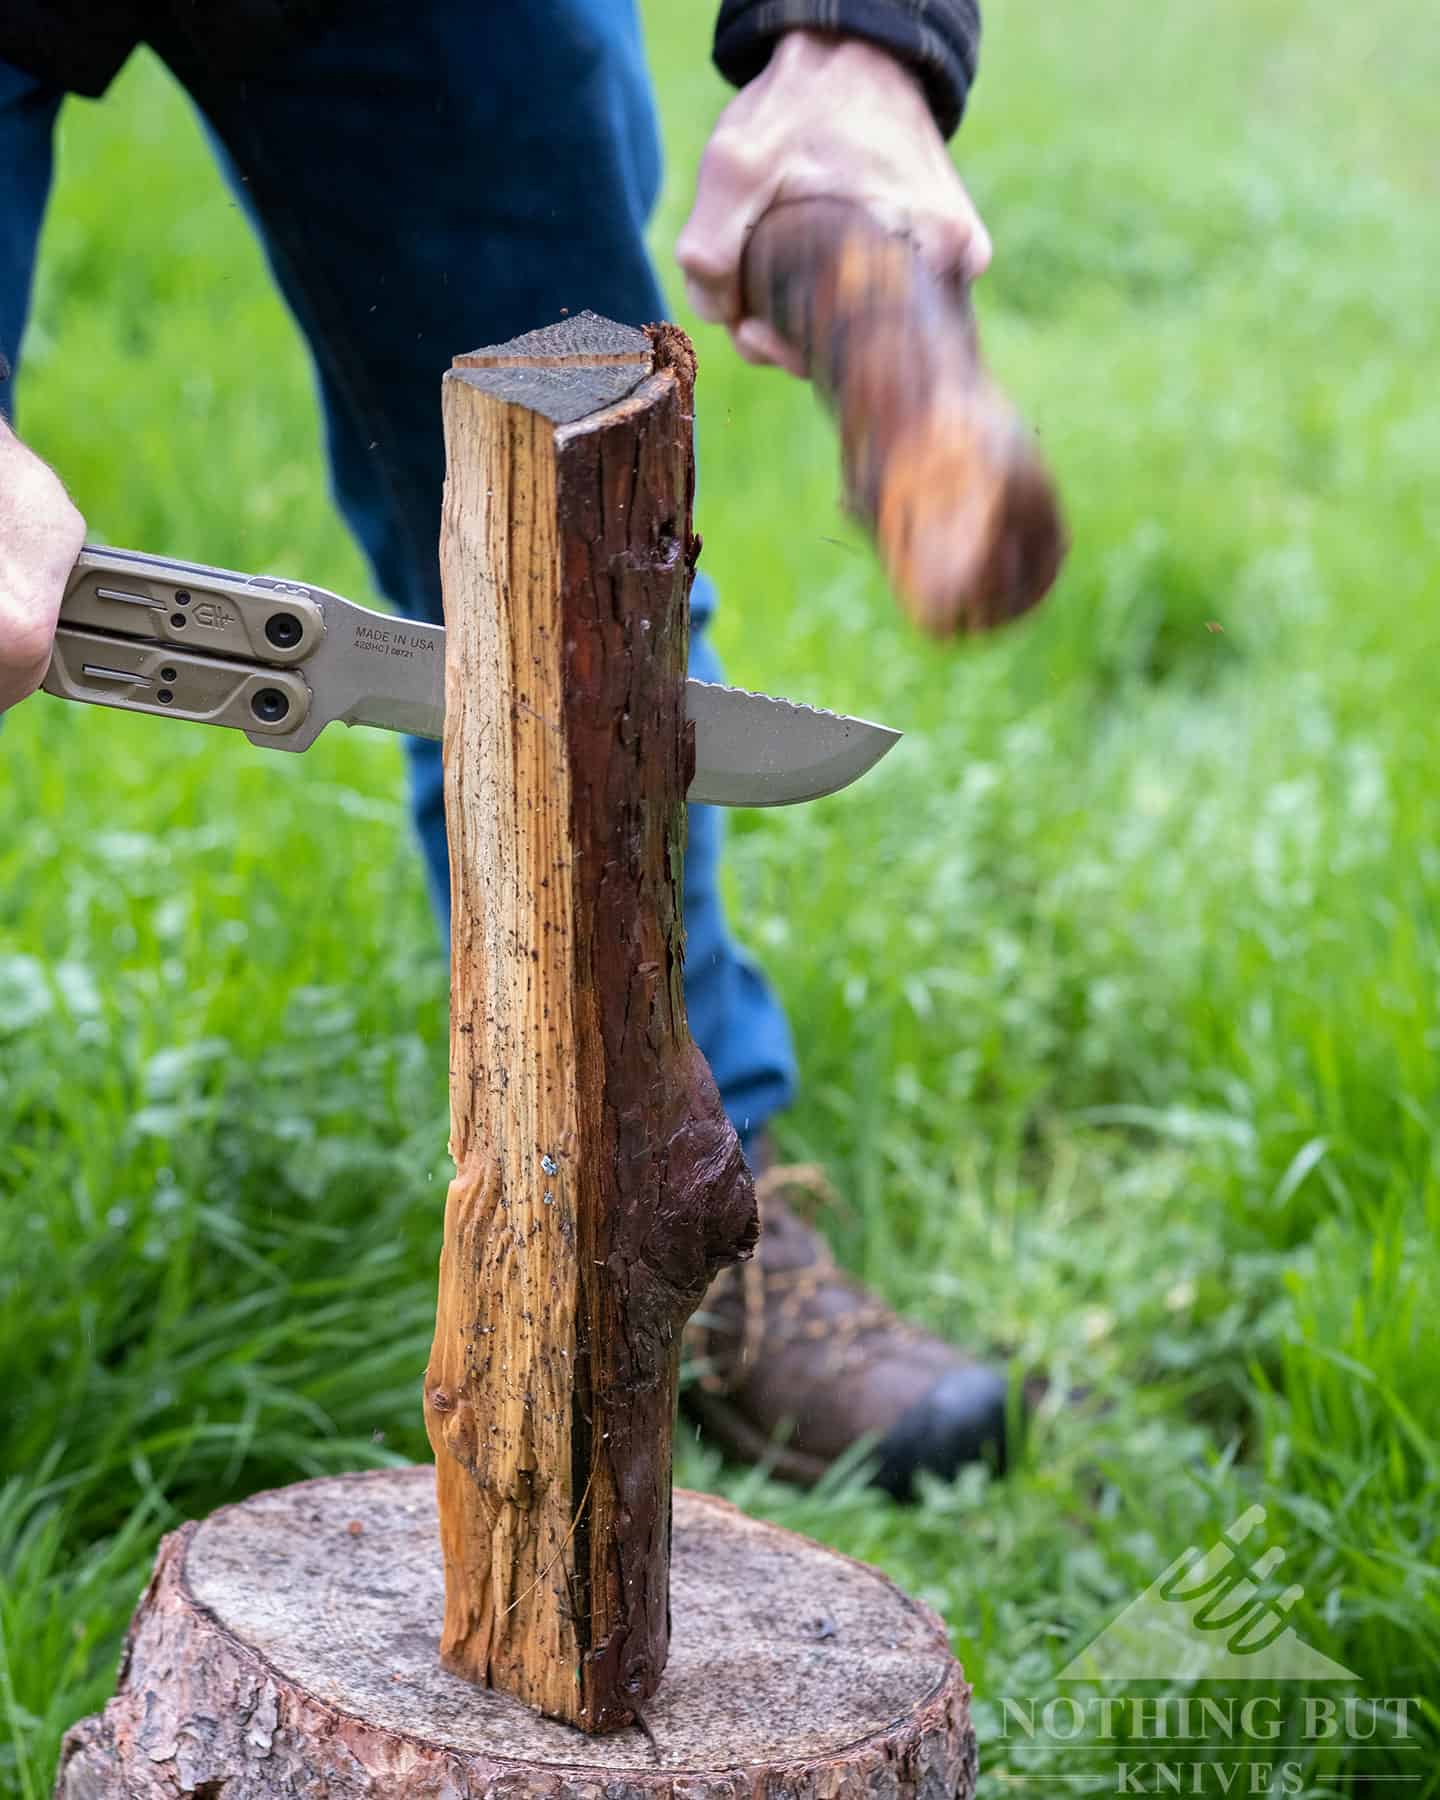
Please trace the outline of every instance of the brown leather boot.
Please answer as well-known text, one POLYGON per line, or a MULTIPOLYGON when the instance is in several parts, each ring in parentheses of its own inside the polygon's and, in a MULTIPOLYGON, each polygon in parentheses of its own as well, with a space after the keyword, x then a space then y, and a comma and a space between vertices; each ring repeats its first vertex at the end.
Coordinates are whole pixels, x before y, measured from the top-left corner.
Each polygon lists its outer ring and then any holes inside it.
POLYGON ((901 1499, 910 1497, 915 1474, 922 1467, 948 1479, 966 1462, 984 1460, 1004 1468, 1007 1382, 1003 1372, 968 1360, 942 1339, 904 1321, 874 1295, 838 1268, 823 1238, 786 1201, 823 1191, 825 1178, 815 1168, 774 1167, 756 1180, 762 1230, 753 1260, 721 1272, 686 1331, 685 1348, 692 1378, 684 1392, 685 1403, 707 1434, 740 1461, 765 1462, 785 1479, 811 1485, 862 1438, 874 1439, 875 1484, 901 1499))

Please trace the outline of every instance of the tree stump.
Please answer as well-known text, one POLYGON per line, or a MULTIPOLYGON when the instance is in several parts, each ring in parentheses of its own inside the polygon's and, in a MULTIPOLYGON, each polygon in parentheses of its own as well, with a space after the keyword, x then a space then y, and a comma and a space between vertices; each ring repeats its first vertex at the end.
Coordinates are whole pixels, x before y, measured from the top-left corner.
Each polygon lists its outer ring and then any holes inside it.
POLYGON ((638 1726, 601 1738, 544 1718, 514 1699, 448 1673, 437 1658, 444 1606, 432 1472, 422 1468, 320 1479, 254 1497, 167 1537, 127 1642, 117 1697, 66 1737, 56 1792, 59 1800, 261 1800, 295 1796, 400 1800, 879 1800, 970 1800, 976 1772, 968 1690, 937 1618, 874 1571, 705 1496, 676 1493, 673 1548, 674 1633, 668 1667, 638 1726))

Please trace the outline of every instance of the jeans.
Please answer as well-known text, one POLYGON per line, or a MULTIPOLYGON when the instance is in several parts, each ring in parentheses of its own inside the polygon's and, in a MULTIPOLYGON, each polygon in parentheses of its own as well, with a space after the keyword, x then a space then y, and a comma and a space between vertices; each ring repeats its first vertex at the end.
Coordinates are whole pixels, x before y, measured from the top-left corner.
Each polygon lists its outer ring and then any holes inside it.
MULTIPOLYGON (((504 339, 585 308, 636 324, 665 316, 643 237, 660 178, 657 135, 638 22, 629 0, 530 0, 518 7, 469 0, 357 0, 258 76, 220 81, 198 65, 175 67, 201 114, 228 180, 257 230, 277 282, 309 344, 321 393, 334 494, 389 604, 415 617, 441 618, 437 542, 443 465, 438 382, 453 353, 504 339)), ((712 1066, 728 1114, 747 1143, 790 1096, 795 1075, 788 1027, 773 992, 727 931, 719 890, 721 820, 714 808, 691 807, 685 872, 686 994, 692 1033, 712 1066)), ((16 361, 51 172, 51 135, 62 96, 0 62, 0 352, 16 361)), ((439 746, 413 739, 406 744, 415 822, 441 922, 449 901, 439 746)), ((692 673, 714 681, 720 672, 704 631, 714 597, 703 576, 692 594, 692 673)))

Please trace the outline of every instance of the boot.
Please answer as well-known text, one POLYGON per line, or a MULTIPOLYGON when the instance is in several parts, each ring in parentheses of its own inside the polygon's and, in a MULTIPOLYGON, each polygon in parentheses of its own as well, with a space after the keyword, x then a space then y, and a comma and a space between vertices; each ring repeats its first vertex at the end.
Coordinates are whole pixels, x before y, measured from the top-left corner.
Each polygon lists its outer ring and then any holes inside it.
POLYGON ((753 1260, 720 1272, 686 1331, 685 1347, 693 1378, 683 1393, 687 1407, 709 1435, 738 1460, 767 1463, 782 1478, 811 1486, 863 1437, 873 1439, 874 1484, 898 1499, 910 1498, 920 1468, 950 1479, 964 1463, 982 1459, 1003 1470, 1008 1386, 1004 1372, 964 1358, 952 1345, 906 1321, 837 1266, 822 1236, 799 1216, 791 1201, 824 1190, 824 1176, 812 1168, 774 1167, 756 1179, 762 1231, 753 1260))

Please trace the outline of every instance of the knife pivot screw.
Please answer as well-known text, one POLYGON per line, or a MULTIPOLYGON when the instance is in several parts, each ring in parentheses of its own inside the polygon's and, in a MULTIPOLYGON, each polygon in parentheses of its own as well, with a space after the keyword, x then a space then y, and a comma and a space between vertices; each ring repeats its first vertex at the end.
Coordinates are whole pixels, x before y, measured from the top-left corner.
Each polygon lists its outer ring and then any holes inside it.
POLYGON ((286 612, 277 612, 268 619, 265 626, 265 634, 270 643, 278 648, 289 649, 298 644, 303 634, 302 623, 296 615, 286 612))
POLYGON ((159 703, 164 704, 168 704, 172 702, 174 697, 173 692, 169 687, 163 687, 157 690, 156 698, 159 703))
POLYGON ((290 709, 290 701, 282 690, 272 687, 258 689, 251 701, 252 711, 259 720, 266 723, 275 723, 285 718, 290 709))

